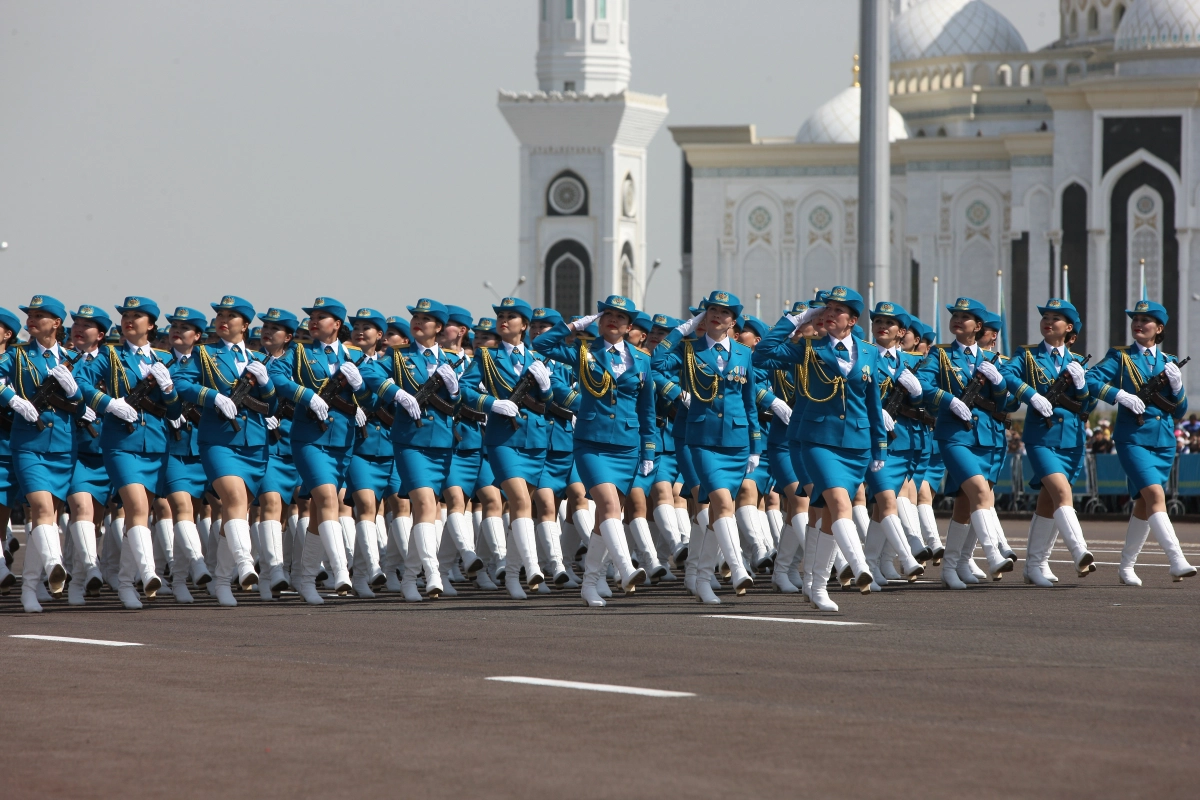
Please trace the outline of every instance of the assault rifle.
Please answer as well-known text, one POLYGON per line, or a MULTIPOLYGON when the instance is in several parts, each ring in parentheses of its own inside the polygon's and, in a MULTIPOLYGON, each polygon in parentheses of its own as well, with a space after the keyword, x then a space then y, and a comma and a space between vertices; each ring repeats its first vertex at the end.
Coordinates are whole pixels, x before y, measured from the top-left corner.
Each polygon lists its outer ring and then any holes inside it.
MULTIPOLYGON (((295 405, 289 400, 279 400, 278 407, 275 416, 278 420, 282 420, 286 419, 290 420, 294 418, 295 405)), ((281 440, 283 435, 279 427, 267 433, 272 444, 276 444, 281 440)))
MULTIPOLYGON (((270 414, 268 404, 249 394, 258 384, 251 374, 243 372, 234 383, 230 391, 230 398, 239 410, 244 408, 256 413, 264 415, 270 414)), ((231 426, 235 432, 241 432, 241 427, 236 417, 229 419, 231 426)))
MULTIPOLYGON (((528 395, 537 382, 527 367, 522 376, 513 389, 508 399, 518 406, 538 414, 545 414, 546 406, 528 395)), ((520 427, 516 417, 510 417, 510 423, 515 431, 520 427)))
MULTIPOLYGON (((1170 416, 1177 410, 1178 404, 1172 402, 1160 393, 1170 384, 1165 371, 1163 371, 1145 381, 1136 394, 1138 398, 1142 400, 1146 407, 1154 406, 1162 411, 1165 415, 1170 416)), ((1137 425, 1142 426, 1145 422, 1145 414, 1136 414, 1137 425)), ((1177 365, 1180 369, 1190 361, 1190 356, 1178 362, 1177 365)))
MULTIPOLYGON (((54 379, 48 376, 38 387, 37 392, 29 400, 39 413, 36 425, 39 431, 45 430, 46 425, 40 418, 41 413, 52 408, 72 415, 79 407, 79 401, 72 401, 67 399, 61 385, 54 379)), ((70 371, 84 354, 78 353, 73 360, 68 354, 64 356, 63 362, 70 371)))
MULTIPOLYGON (((149 373, 145 378, 141 378, 138 383, 125 397, 126 402, 132 407, 159 419, 164 419, 167 413, 165 407, 154 402, 149 399, 149 392, 157 388, 157 382, 149 373)), ((134 422, 126 422, 127 432, 131 434, 136 430, 134 422)), ((163 365, 168 368, 175 363, 176 358, 172 356, 170 360, 163 365)))
MULTIPOLYGON (((967 385, 960 399, 970 410, 978 409, 1006 427, 1010 425, 1008 415, 998 411, 995 402, 982 397, 981 392, 988 382, 987 378, 977 370, 975 374, 967 385)), ((970 430, 974 428, 974 423, 973 419, 969 421, 963 420, 963 424, 970 430)), ((994 365, 998 361, 998 357, 990 362, 994 365)))
MULTIPOLYGON (((431 406, 436 410, 448 416, 453 417, 456 410, 454 404, 441 397, 438 393, 445 385, 444 380, 440 374, 435 371, 418 389, 414 396, 423 413, 427 406, 431 406)), ((413 421, 416 427, 423 427, 423 420, 419 418, 413 421)))
MULTIPOLYGON (((1078 416, 1081 420, 1086 421, 1087 415, 1081 402, 1075 400, 1067 394, 1069 388, 1074 384, 1069 372, 1064 364, 1063 370, 1051 385, 1046 395, 1046 399, 1056 408, 1062 408, 1071 414, 1078 416)), ((1056 420, 1056 415, 1052 414, 1042 418, 1046 428, 1052 428, 1056 420)), ((1080 365, 1085 366, 1093 358, 1089 353, 1080 365)))
MULTIPOLYGON (((925 422, 925 415, 922 409, 914 405, 906 389, 897 383, 892 386, 883 408, 894 421, 900 417, 904 417, 919 422, 925 422)), ((893 440, 897 437, 894 431, 889 431, 888 435, 889 441, 893 440)))
MULTIPOLYGON (((347 382, 340 369, 337 375, 328 379, 318 394, 330 409, 335 409, 351 417, 355 416, 358 407, 340 397, 341 391, 347 386, 347 382)), ((308 411, 309 418, 315 421, 322 432, 328 430, 328 423, 324 420, 319 419, 311 407, 308 411)), ((354 363, 356 367, 361 365, 368 356, 364 353, 362 357, 354 363)))
POLYGON ((183 424, 195 425, 199 424, 201 417, 201 411, 193 404, 186 401, 182 403, 182 411, 181 415, 182 419, 180 427, 176 428, 172 427, 172 436, 175 441, 182 441, 182 428, 183 424))

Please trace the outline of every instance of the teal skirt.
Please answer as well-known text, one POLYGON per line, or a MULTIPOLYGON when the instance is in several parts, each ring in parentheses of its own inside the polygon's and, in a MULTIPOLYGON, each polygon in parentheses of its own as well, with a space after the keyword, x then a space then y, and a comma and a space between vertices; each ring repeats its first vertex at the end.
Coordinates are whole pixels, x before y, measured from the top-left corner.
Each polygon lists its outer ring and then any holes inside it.
POLYGON ((587 441, 576 439, 575 460, 582 483, 590 491, 593 487, 603 484, 612 484, 623 494, 628 494, 638 473, 639 461, 639 447, 635 445, 620 445, 587 441))
POLYGON ((870 465, 871 455, 870 450, 851 449, 807 442, 802 442, 801 451, 806 471, 813 485, 811 496, 811 505, 818 508, 825 507, 823 492, 833 488, 843 488, 853 500, 857 492, 859 486, 863 484, 870 465))

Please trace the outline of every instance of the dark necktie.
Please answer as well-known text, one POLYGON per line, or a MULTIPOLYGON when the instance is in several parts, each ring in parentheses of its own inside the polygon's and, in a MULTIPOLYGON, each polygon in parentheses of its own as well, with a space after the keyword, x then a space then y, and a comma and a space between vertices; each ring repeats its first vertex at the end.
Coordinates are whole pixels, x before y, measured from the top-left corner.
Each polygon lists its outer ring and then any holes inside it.
POLYGON ((609 348, 608 352, 609 356, 609 362, 610 366, 615 366, 620 362, 620 357, 617 350, 614 346, 609 348))
POLYGON ((233 352, 236 363, 245 363, 245 356, 243 355, 241 347, 236 344, 233 348, 233 352))
POLYGON ((848 361, 850 360, 847 348, 845 346, 842 342, 838 342, 835 347, 835 350, 839 359, 843 361, 848 361))

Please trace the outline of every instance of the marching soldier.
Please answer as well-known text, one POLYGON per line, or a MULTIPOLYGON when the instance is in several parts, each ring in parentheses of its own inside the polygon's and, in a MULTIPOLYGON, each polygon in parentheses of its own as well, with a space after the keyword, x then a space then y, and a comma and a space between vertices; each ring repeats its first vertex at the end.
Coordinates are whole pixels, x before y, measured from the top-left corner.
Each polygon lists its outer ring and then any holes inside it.
POLYGON ((1161 346, 1169 316, 1163 305, 1142 299, 1127 313, 1134 344, 1110 349, 1103 360, 1087 373, 1091 396, 1118 406, 1114 436, 1120 461, 1128 477, 1129 495, 1135 499, 1120 565, 1120 580, 1127 585, 1140 586, 1141 582, 1134 570, 1137 556, 1151 531, 1168 557, 1170 575, 1175 582, 1196 575, 1197 570, 1185 558, 1166 509, 1165 487, 1175 458, 1174 425, 1187 413, 1187 400, 1178 359, 1162 351, 1161 346), (1151 394, 1152 404, 1142 398, 1149 382, 1165 384, 1151 394))
MULTIPOLYGON (((0 414, 0 520, 6 530, 8 539, 4 543, 3 558, 0 562, 0 594, 7 595, 17 580, 9 569, 8 563, 11 558, 11 552, 15 551, 16 541, 9 530, 10 498, 16 491, 15 476, 12 465, 10 435, 14 418, 7 406, 0 414), (10 540, 13 548, 10 552, 10 540)), ((0 308, 0 376, 8 373, 8 361, 14 358, 14 348, 17 335, 21 328, 18 318, 8 309, 0 308)))

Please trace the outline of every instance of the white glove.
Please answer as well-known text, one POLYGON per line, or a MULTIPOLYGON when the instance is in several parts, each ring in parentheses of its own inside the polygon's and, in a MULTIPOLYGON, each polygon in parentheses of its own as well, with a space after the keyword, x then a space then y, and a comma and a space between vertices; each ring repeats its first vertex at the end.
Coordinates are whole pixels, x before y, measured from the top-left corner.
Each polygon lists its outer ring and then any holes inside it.
POLYGON ((923 394, 923 388, 916 376, 911 371, 905 368, 896 379, 896 382, 906 390, 914 400, 919 399, 923 394))
MULTIPOLYGON (((183 417, 177 417, 179 418, 171 419, 167 420, 168 424, 175 429, 181 429, 183 422, 183 417)), ((86 415, 85 418, 86 421, 86 415)))
POLYGON ((1183 388, 1182 376, 1181 371, 1177 364, 1169 361, 1164 367, 1164 371, 1167 376, 1173 394, 1179 395, 1183 388))
POLYGON ((152 374, 158 387, 165 393, 171 393, 173 390, 173 380, 169 370, 165 364, 157 362, 151 365, 150 373, 152 374))
POLYGON ((952 398, 950 405, 950 411, 957 417, 966 422, 971 422, 973 417, 971 411, 962 401, 957 398, 952 398))
POLYGON ((95 412, 90 406, 86 406, 84 412, 82 416, 82 422, 89 423, 94 421, 98 418, 95 412))
POLYGON ((352 362, 346 362, 340 365, 339 370, 340 374, 344 376, 351 389, 356 392, 363 386, 363 379, 357 366, 352 362))
POLYGON ((748 464, 746 470, 747 474, 754 472, 758 468, 760 461, 760 454, 751 454, 748 460, 748 464))
POLYGON ((113 398, 107 405, 105 411, 120 420, 129 423, 137 421, 138 417, 138 412, 123 398, 113 398))
POLYGON ((1031 398, 1029 404, 1035 411, 1044 417, 1049 417, 1053 415, 1054 411, 1053 405, 1042 394, 1034 394, 1031 398))
POLYGON ((14 395, 8 405, 18 414, 28 422, 34 423, 38 420, 39 414, 35 406, 30 402, 18 396, 14 395))
POLYGON ((600 314, 593 314, 582 317, 574 322, 570 323, 569 327, 575 331, 582 331, 599 318, 600 314))
POLYGON ((1143 414, 1147 408, 1144 403, 1139 397, 1119 389, 1116 399, 1117 404, 1123 406, 1135 414, 1143 414))
POLYGON ((71 373, 65 364, 60 364, 48 372, 48 377, 54 378, 61 386, 65 394, 69 397, 73 396, 78 390, 77 384, 71 373))
POLYGON ((507 400, 498 399, 493 402, 491 407, 491 411, 497 414, 508 417, 515 417, 519 414, 519 409, 517 405, 511 401, 507 400))
POLYGON ((683 336, 687 336, 693 333, 707 312, 702 311, 691 319, 685 322, 676 328, 683 336))
POLYGON ((895 421, 887 411, 883 409, 882 414, 885 430, 889 433, 893 431, 895 426, 895 421))
POLYGON ((448 392, 452 396, 459 394, 459 385, 458 376, 454 369, 448 364, 440 364, 436 370, 436 374, 441 376, 448 392))
POLYGON ((790 422, 792 409, 780 399, 776 398, 770 405, 770 410, 775 417, 785 425, 790 422))
POLYGON ((265 366, 262 362, 251 360, 246 366, 245 371, 253 377, 258 387, 263 388, 268 388, 271 384, 271 380, 265 366))
POLYGON ((642 477, 649 476, 654 471, 655 467, 654 461, 650 460, 643 460, 640 464, 639 471, 642 477))
POLYGON ((885 460, 872 460, 869 468, 871 473, 876 473, 883 469, 886 464, 885 460))
POLYGON ((531 375, 533 376, 539 387, 544 392, 549 391, 551 384, 551 377, 549 371, 543 362, 534 360, 528 368, 531 375))
POLYGON ((414 396, 401 388, 393 399, 393 403, 400 405, 403 410, 408 414, 411 419, 416 420, 420 419, 422 415, 420 405, 414 396))
POLYGON ((273 416, 265 418, 265 423, 268 430, 275 430, 279 428, 279 421, 276 417, 273 416))
POLYGON ((233 419, 237 414, 237 406, 229 396, 218 394, 215 399, 215 405, 218 412, 227 419, 233 419))
POLYGON ((683 403, 685 407, 690 409, 691 395, 687 392, 682 392, 679 396, 679 400, 683 403))
POLYGON ((814 319, 822 313, 824 309, 823 307, 816 307, 814 308, 809 308, 799 314, 789 314, 785 315, 792 323, 797 330, 814 319))
POLYGON ((977 366, 977 371, 982 374, 995 386, 1000 386, 1004 381, 1003 377, 993 363, 987 361, 983 361, 977 366))
POLYGON ((1083 389, 1086 384, 1086 375, 1084 367, 1078 362, 1072 361, 1067 364, 1066 368, 1071 376, 1076 389, 1083 389))
POLYGON ((309 409, 312 410, 320 421, 324 421, 328 418, 329 412, 328 404, 321 398, 319 394, 314 393, 309 402, 309 409))
POLYGON ((355 413, 355 427, 365 427, 367 420, 365 412, 361 406, 357 406, 355 413))

